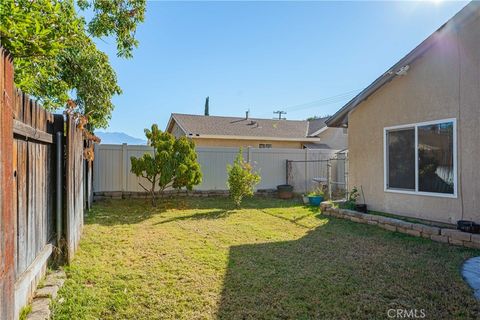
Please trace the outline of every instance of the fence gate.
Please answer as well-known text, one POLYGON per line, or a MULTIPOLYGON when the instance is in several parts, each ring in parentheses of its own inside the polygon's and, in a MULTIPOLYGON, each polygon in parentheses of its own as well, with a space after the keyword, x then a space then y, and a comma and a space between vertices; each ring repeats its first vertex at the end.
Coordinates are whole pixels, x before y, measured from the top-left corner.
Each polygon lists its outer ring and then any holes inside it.
POLYGON ((305 160, 286 160, 286 183, 294 187, 295 192, 307 193, 321 187, 330 200, 345 199, 347 193, 348 175, 347 165, 348 161, 345 154, 336 154, 334 157, 326 159, 316 159, 308 158, 305 160))

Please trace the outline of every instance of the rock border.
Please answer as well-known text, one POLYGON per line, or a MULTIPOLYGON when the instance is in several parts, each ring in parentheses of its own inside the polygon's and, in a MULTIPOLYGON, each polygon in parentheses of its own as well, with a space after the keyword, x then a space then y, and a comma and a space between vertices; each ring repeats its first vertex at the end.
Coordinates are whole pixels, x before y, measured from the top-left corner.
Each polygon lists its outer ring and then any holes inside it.
POLYGON ((462 246, 470 248, 480 249, 480 234, 473 234, 454 229, 437 227, 418 223, 413 223, 398 219, 376 215, 363 213, 346 209, 334 208, 332 203, 328 202, 322 202, 320 207, 323 214, 335 217, 349 220, 354 222, 375 225, 387 230, 407 234, 413 236, 426 238, 438 242, 447 243, 453 245, 462 246))
POLYGON ((26 318, 28 320, 46 320, 50 318, 51 312, 50 307, 51 303, 57 296, 58 291, 63 285, 66 278, 66 273, 62 270, 56 270, 47 275, 45 279, 41 282, 43 286, 36 289, 31 305, 31 310, 28 314, 26 318))
MULTIPOLYGON (((157 193, 158 198, 189 197, 228 197, 229 195, 228 190, 194 190, 190 191, 182 190, 166 190, 163 194, 157 193)), ((145 199, 150 197, 150 194, 146 192, 134 192, 111 191, 107 192, 94 192, 94 200, 119 199, 145 199)), ((255 192, 255 196, 266 197, 272 197, 276 196, 276 189, 260 189, 255 192)))

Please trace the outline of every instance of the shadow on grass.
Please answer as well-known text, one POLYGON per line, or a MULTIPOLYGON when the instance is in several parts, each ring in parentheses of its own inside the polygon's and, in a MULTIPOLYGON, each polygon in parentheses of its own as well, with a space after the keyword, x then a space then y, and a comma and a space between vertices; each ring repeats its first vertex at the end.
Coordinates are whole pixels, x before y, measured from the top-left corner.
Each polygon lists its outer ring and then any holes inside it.
POLYGON ((212 210, 214 211, 203 212, 185 216, 176 216, 156 223, 153 225, 158 225, 177 221, 190 220, 214 219, 226 218, 227 217, 235 211, 229 210, 212 210))
MULTIPOLYGON (((387 310, 392 308, 425 309, 428 318, 475 318, 478 314, 478 306, 469 289, 459 275, 458 270, 463 260, 478 253, 469 249, 457 248, 423 239, 385 231, 377 227, 336 219, 329 219, 327 223, 310 231, 299 240, 235 246, 230 248, 227 269, 217 315, 219 319, 387 319, 387 310)), ((298 226, 298 221, 289 220, 298 226)))
POLYGON ((279 219, 287 221, 299 227, 307 229, 311 229, 311 226, 302 224, 301 225, 300 221, 306 218, 312 217, 311 216, 311 214, 307 213, 303 215, 292 219, 293 218, 286 217, 280 214, 276 214, 269 212, 265 210, 259 210, 263 213, 279 219))
POLYGON ((298 206, 299 202, 295 200, 286 201, 280 199, 255 197, 244 200, 240 208, 234 206, 230 199, 222 197, 178 197, 176 198, 168 198, 158 199, 157 206, 152 207, 149 199, 131 199, 109 200, 103 200, 96 203, 91 211, 87 216, 85 222, 87 224, 99 224, 109 226, 123 224, 135 224, 172 210, 203 210, 203 212, 195 212, 189 215, 183 216, 179 216, 158 222, 157 224, 162 224, 175 221, 188 220, 213 219, 224 218, 233 213, 238 209, 254 209, 285 208, 298 206))

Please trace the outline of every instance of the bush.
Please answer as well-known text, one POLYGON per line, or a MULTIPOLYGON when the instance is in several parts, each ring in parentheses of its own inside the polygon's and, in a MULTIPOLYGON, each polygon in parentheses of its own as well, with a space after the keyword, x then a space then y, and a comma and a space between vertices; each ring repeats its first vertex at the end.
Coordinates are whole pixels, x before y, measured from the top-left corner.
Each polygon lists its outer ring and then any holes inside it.
POLYGON ((307 196, 314 197, 318 196, 325 197, 325 192, 324 192, 322 187, 318 187, 316 188, 312 191, 307 194, 307 196))
POLYGON ((261 179, 259 174, 253 171, 253 168, 250 163, 247 162, 243 159, 242 150, 241 148, 236 157, 233 165, 227 165, 227 169, 228 177, 227 185, 229 189, 229 194, 236 206, 240 206, 241 202, 244 197, 249 197, 253 196, 254 192, 254 187, 259 183, 261 179))
POLYGON ((131 157, 131 172, 137 176, 145 179, 149 182, 150 186, 145 186, 141 183, 138 184, 150 194, 153 207, 157 204, 155 194, 157 185, 161 193, 166 189, 171 187, 177 189, 184 187, 188 190, 192 190, 193 186, 200 184, 202 180, 202 174, 197 159, 194 142, 185 137, 181 137, 177 139, 170 133, 159 130, 157 125, 153 123, 151 130, 145 129, 145 133, 153 149, 153 155, 146 153, 140 158, 131 157))
POLYGON ((355 185, 349 193, 347 201, 341 206, 344 209, 355 210, 355 208, 356 202, 359 196, 359 194, 358 190, 356 186, 355 185))

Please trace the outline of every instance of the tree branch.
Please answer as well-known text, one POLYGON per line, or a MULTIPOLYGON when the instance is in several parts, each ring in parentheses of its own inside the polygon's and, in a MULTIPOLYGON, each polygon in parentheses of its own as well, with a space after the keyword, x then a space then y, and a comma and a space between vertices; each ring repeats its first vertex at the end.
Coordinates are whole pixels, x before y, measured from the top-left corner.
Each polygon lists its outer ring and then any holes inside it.
POLYGON ((152 191, 149 190, 140 183, 139 184, 145 191, 150 193, 152 191))

